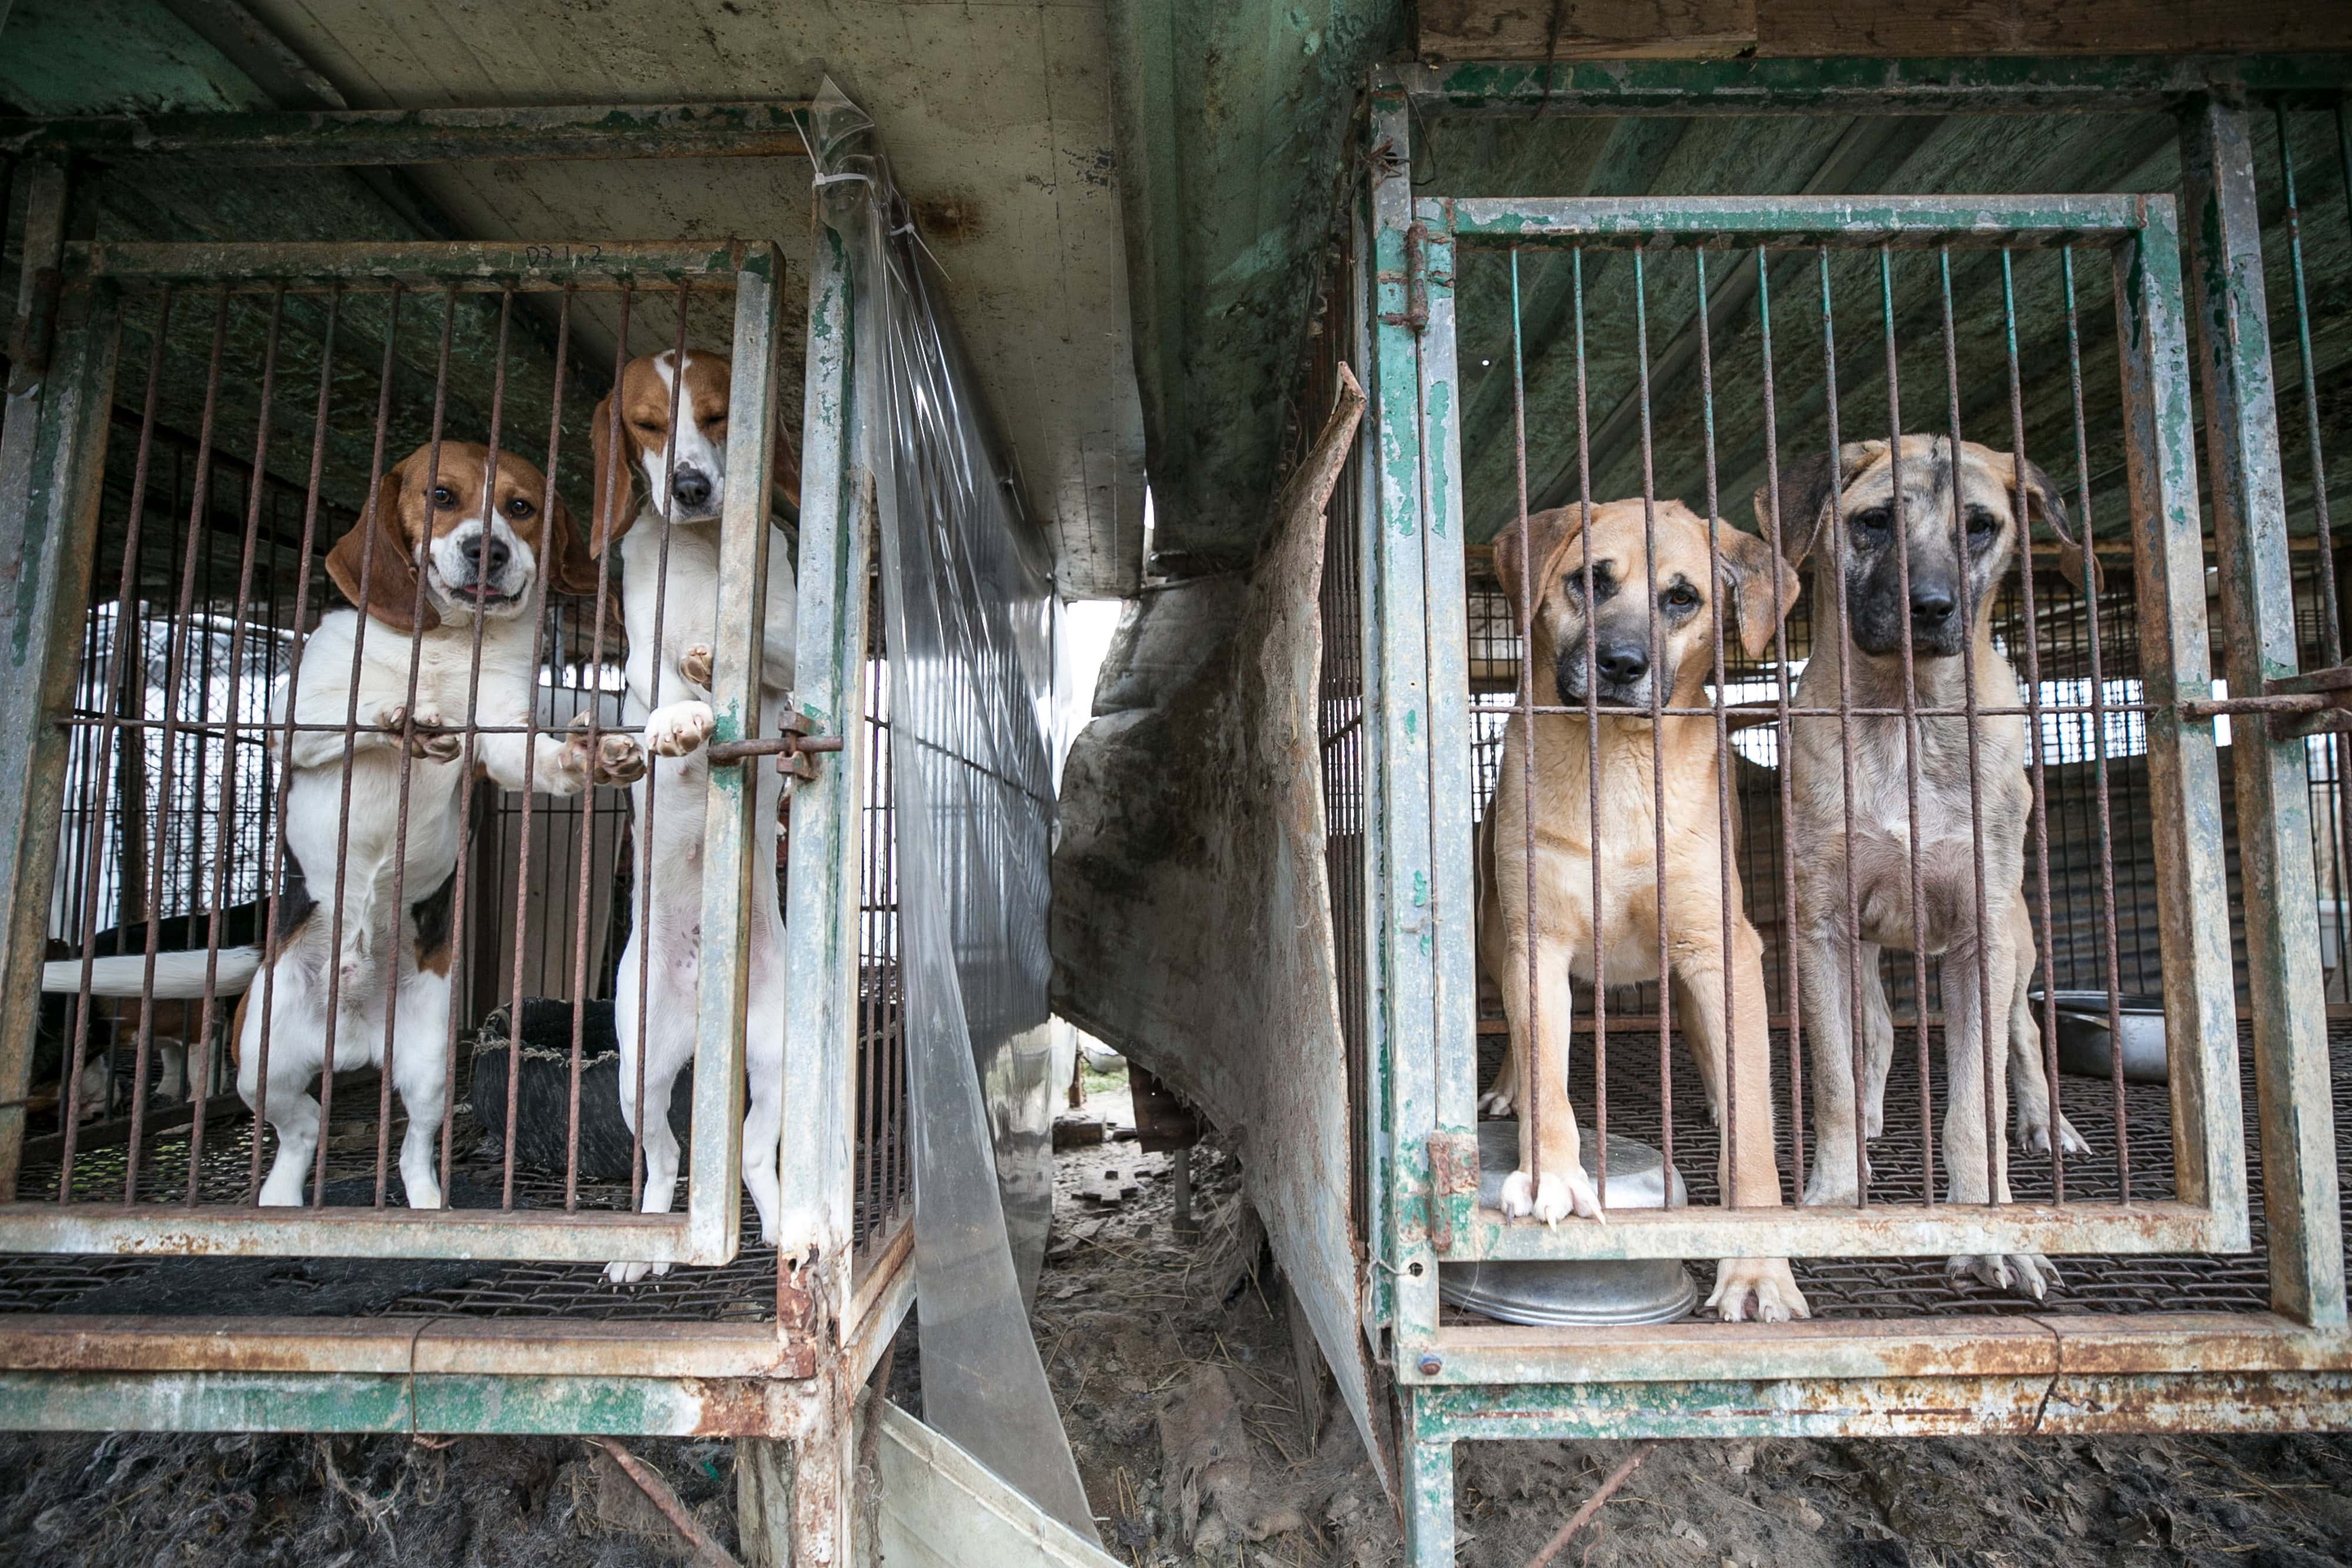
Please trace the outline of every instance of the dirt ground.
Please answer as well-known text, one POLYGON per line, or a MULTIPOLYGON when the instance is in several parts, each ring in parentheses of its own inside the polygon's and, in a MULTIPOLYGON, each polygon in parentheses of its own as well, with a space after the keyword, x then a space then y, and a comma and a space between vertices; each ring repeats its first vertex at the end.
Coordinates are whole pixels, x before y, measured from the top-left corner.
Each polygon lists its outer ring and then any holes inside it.
MULTIPOLYGON (((1139 1568, 1214 1563, 1223 1568, 1382 1568, 1400 1562, 1396 1524, 1343 1409, 1300 1379, 1280 1283, 1238 1197, 1238 1167, 1214 1142, 1194 1152, 1194 1231, 1175 1230, 1169 1157, 1114 1141, 1062 1155, 1055 1228, 1034 1312, 1037 1335, 1108 1549, 1139 1568)), ((2352 1561, 2352 1437, 2271 1438, 1690 1442, 1658 1446, 1555 1562, 1574 1568, 1950 1564, 2037 1568, 2171 1563, 2298 1568, 2352 1561)), ((617 1467, 577 1440, 0 1435, 0 1562, 32 1568, 438 1565, 622 1568, 687 1562, 689 1552, 617 1467)), ((1523 1565, 1630 1451, 1621 1443, 1466 1444, 1457 1452, 1463 1564, 1523 1565)), ((730 1445, 649 1439, 631 1444, 723 1548, 736 1546, 730 1445)), ((1127 1120, 1124 1083, 1092 1076, 1085 1115, 1127 1120)), ((893 1396, 920 1407, 912 1324, 897 1355, 893 1396)))

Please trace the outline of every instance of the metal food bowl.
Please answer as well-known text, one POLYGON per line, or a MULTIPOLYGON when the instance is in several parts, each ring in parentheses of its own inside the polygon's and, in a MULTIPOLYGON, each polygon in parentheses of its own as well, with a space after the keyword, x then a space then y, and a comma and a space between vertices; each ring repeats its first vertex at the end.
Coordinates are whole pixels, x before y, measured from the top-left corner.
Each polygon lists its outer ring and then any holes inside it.
MULTIPOLYGON (((2104 991, 2061 991, 2053 994, 2057 1021, 2057 1051, 2060 1069, 2067 1073, 2106 1079, 2112 1076, 2113 1053, 2107 994, 2104 991)), ((2118 998, 2124 1076, 2129 1082, 2163 1082, 2168 1081, 2167 1037, 2162 998, 2125 993, 2118 998)), ((2029 998, 2039 1022, 2042 999, 2038 990, 2029 998)))
MULTIPOLYGON (((1439 1293, 1444 1302, 1508 1322, 1547 1326, 1634 1325, 1673 1321, 1689 1312, 1699 1295, 1683 1262, 1674 1260, 1580 1261, 1486 1261, 1442 1265, 1439 1293)), ((1683 1184, 1654 1147, 1613 1134, 1609 1139, 1607 1208, 1664 1207, 1670 1183, 1674 1204, 1687 1202, 1683 1184)), ((1478 1128, 1481 1207, 1498 1207, 1503 1183, 1517 1164, 1518 1129, 1516 1120, 1483 1122, 1478 1128)), ((1596 1138, 1590 1129, 1580 1129, 1580 1156, 1588 1173, 1593 1172, 1596 1138)))

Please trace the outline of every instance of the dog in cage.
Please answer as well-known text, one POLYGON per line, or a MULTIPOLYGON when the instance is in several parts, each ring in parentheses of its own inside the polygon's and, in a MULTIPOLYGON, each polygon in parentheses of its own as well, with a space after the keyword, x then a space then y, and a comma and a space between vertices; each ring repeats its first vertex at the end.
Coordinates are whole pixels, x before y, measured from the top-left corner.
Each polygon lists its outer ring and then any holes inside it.
MULTIPOLYGON (((95 934, 79 956, 56 951, 44 966, 34 1068, 34 1081, 58 1083, 58 1114, 66 1115, 67 1078, 79 1032, 83 1068, 71 1094, 78 1119, 103 1117, 115 1104, 123 1048, 153 1052, 150 1092, 165 1103, 187 1096, 191 1059, 207 1078, 215 1039, 230 1000, 242 992, 258 967, 262 901, 225 907, 216 919, 207 911, 121 925, 95 934), (88 974, 89 1022, 78 1023, 74 1010, 88 974), (208 1012, 203 999, 208 974, 215 1010, 208 1012), (152 940, 156 950, 152 967, 146 953, 152 940)), ((130 1057, 135 1084, 138 1062, 130 1057)))
POLYGON ((533 733, 538 624, 546 593, 594 593, 594 567, 568 512, 539 469, 522 458, 473 443, 445 441, 412 452, 380 478, 360 519, 329 551, 327 574, 354 607, 325 613, 273 695, 269 723, 280 733, 285 832, 279 884, 257 971, 239 1004, 232 1031, 240 1096, 277 1132, 276 1155, 258 1198, 265 1205, 299 1205, 320 1135, 320 1107, 310 1088, 320 1071, 385 1066, 409 1118, 398 1166, 410 1206, 442 1206, 433 1148, 446 1101, 453 893, 460 794, 480 775, 506 789, 564 796, 643 776, 643 753, 629 734, 533 733))
MULTIPOLYGON (((1792 946, 1809 1035, 1815 1139, 1805 1204, 1856 1204, 1868 1176, 1864 1144, 1879 1134, 1895 1035, 1877 962, 1883 947, 1942 955, 1948 1103, 1942 1130, 1948 1202, 2010 1202, 2005 1122, 2014 1076, 2020 1145, 2046 1154, 2054 1135, 2070 1150, 2088 1147, 2053 1109, 2039 1038, 2025 995, 2035 947, 2023 893, 2024 840, 2032 810, 2017 675, 1991 632, 1993 598, 2038 520, 2060 538, 2062 571, 2079 584, 2083 559, 2056 486, 2032 462, 1940 435, 1853 443, 1790 465, 1780 474, 1777 527, 1791 565, 1812 559, 1820 631, 1794 695, 1798 708, 1875 710, 1792 717, 1789 759, 1797 923, 1792 946), (1854 1080, 1852 994, 1859 985, 1866 1053, 1860 1092, 1854 1080), (1936 716, 1905 719, 1906 662, 1912 705, 1936 716), (1912 843, 1912 779, 1917 786, 1917 843, 1912 843), (1913 876, 1925 925, 1915 929, 1913 876)), ((2038 1300, 2058 1281, 2055 1269, 2039 1254, 1954 1256, 1948 1270, 2038 1300)), ((1753 498, 1759 524, 1770 530, 1769 484, 1753 498)))
MULTIPOLYGON (((1720 830, 1718 745, 1712 719, 1687 712, 1652 717, 1649 709, 1704 707, 1720 627, 1759 657, 1801 591, 1795 572, 1762 540, 1673 502, 1633 499, 1538 512, 1507 528, 1494 542, 1495 570, 1524 632, 1534 707, 1507 720, 1496 796, 1479 836, 1479 966, 1504 996, 1510 1047, 1487 1103, 1519 1111, 1520 1159, 1501 1194, 1507 1217, 1602 1218, 1601 1197, 1584 1166, 1567 1082, 1573 978, 1595 987, 1667 979, 1720 1128, 1721 1188, 1738 1207, 1780 1207, 1761 941, 1745 913, 1734 848, 1720 830), (1666 935, 1665 975, 1660 973, 1662 922, 1666 935)), ((1723 1259, 1707 1305, 1727 1320, 1783 1321, 1810 1314, 1786 1259, 1723 1259)))
MULTIPOLYGON (((699 985, 702 861, 709 764, 704 748, 715 727, 711 692, 720 583, 719 524, 726 504, 731 367, 728 358, 708 352, 667 350, 634 359, 592 417, 595 453, 593 549, 614 551, 621 566, 629 718, 641 724, 653 770, 631 792, 639 845, 629 933, 614 989, 623 1115, 644 1146, 643 1212, 670 1211, 680 1151, 667 1114, 676 1078, 695 1053, 699 985)), ((773 874, 757 875, 747 951, 747 1109, 742 1130, 742 1168, 767 1243, 778 1239, 784 1012, 784 933, 773 874)), ((796 585, 786 539, 772 527, 759 647, 760 733, 775 737, 789 716, 795 660, 796 585)), ((752 863, 765 869, 776 864, 782 773, 755 766, 752 863)), ((797 506, 798 464, 781 427, 774 433, 771 486, 797 506)), ((630 1284, 669 1265, 623 1260, 607 1269, 613 1281, 630 1284)))

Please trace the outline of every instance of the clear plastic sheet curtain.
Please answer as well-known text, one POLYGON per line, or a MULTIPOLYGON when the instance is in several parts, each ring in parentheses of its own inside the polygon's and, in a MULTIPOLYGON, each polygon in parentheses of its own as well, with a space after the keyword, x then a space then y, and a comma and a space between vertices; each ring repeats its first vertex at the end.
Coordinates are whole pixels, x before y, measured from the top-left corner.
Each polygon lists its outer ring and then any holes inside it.
POLYGON ((848 242, 855 298, 855 424, 859 466, 871 476, 881 561, 901 938, 900 983, 912 1108, 916 1256, 925 1419, 1041 1506, 1094 1540, 1094 1524, 1028 1323, 1027 1306, 1050 1219, 1052 1193, 1048 909, 1053 829, 1054 613, 1049 549, 981 402, 976 381, 868 117, 828 81, 813 111, 812 140, 824 217, 848 242))

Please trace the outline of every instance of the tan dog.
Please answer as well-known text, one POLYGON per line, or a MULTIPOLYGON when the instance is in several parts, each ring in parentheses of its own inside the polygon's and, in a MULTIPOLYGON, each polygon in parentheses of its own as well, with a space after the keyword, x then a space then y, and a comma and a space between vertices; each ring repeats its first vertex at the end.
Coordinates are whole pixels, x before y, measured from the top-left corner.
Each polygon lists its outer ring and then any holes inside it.
MULTIPOLYGON (((1800 591, 1795 576, 1761 540, 1716 521, 1711 569, 1708 523, 1675 501, 1654 505, 1655 573, 1644 543, 1644 502, 1626 499, 1597 507, 1537 513, 1496 538, 1496 571, 1517 614, 1525 561, 1533 560, 1528 646, 1538 705, 1583 706, 1590 683, 1599 709, 1599 810, 1611 831, 1600 847, 1601 898, 1594 907, 1588 722, 1579 714, 1514 715, 1507 723, 1498 786, 1481 843, 1480 965, 1505 998, 1515 1083, 1533 1086, 1536 1117, 1521 1103, 1519 1167, 1504 1185, 1503 1212, 1556 1222, 1572 1213, 1601 1219, 1600 1199, 1580 1162, 1579 1135, 1566 1088, 1572 977, 1598 986, 1658 978, 1661 903, 1679 1016, 1714 1102, 1727 1078, 1736 1090, 1721 1150, 1723 1188, 1737 1207, 1776 1207, 1783 1202, 1774 1155, 1769 1030, 1759 937, 1743 912, 1738 868, 1719 831, 1716 727, 1707 716, 1664 716, 1658 721, 1654 755, 1663 793, 1664 860, 1657 863, 1650 701, 1654 688, 1664 707, 1701 707, 1713 665, 1717 595, 1727 595, 1720 619, 1753 656, 1761 653, 1800 591), (1533 819, 1535 909, 1528 909, 1528 821, 1533 819), (1528 1016, 1530 944, 1538 995, 1534 1030, 1528 1016), (1723 950, 1727 877, 1732 950, 1723 950), (1603 973, 1592 974, 1596 923, 1603 973), (1532 730, 1532 789, 1524 781, 1532 730), (1594 602, 1585 602, 1588 557, 1594 602)), ((1748 1314, 1770 1322, 1810 1314, 1785 1259, 1725 1259, 1707 1304, 1730 1322, 1748 1314)))
MULTIPOLYGON (((2039 1042, 2023 994, 2034 945, 2022 895, 2024 835, 2031 813, 2023 719, 2014 712, 1977 717, 1925 717, 1907 749, 1902 716, 1795 717, 1790 750, 1797 919, 1793 946, 1811 1048, 1815 1154, 1805 1204, 1858 1202, 1862 1139, 1877 1134, 1893 1033, 1876 964, 1882 946, 1943 955, 1948 1098, 1941 1145, 1949 1203, 2010 1201, 2005 1144, 1986 1133, 2006 1118, 2009 1070, 2020 1073, 2020 1143, 2046 1150, 2053 1132, 2039 1042), (1858 963, 1867 1052, 1862 1124, 1856 1125, 1851 998, 1858 963), (1909 768, 1916 755, 1919 800, 1916 856, 1926 930, 1913 930, 1909 768), (2008 1050, 1985 1051, 1992 1020, 2005 1020, 2008 1050), (1978 858, 1983 859, 1984 935, 1976 930, 1978 858), (1849 744, 1855 794, 1849 815, 1844 781, 1849 744), (1849 873, 1861 925, 1848 912, 1849 873), (1980 988, 1979 947, 1990 985, 1980 988)), ((1783 472, 1779 525, 1791 563, 1814 556, 1821 632, 1795 694, 1799 706, 1836 708, 1844 686, 1857 709, 1904 706, 1903 652, 1907 626, 1917 706, 1961 708, 1971 680, 1979 705, 2015 708, 2019 678, 1991 638, 1992 599, 2038 516, 2062 538, 2062 569, 2080 581, 2081 564, 2056 488, 2039 467, 1975 444, 1906 434, 1900 448, 1900 500, 1888 442, 1857 442, 1783 472), (1834 617, 1842 590, 1848 626, 1841 640, 1834 617), (2015 515, 2021 486, 2027 517, 2015 515)), ((1954 1256, 1948 1269, 2039 1299, 2057 1277, 2046 1258, 1954 1256)), ((2083 1142, 2060 1118, 2055 1134, 2074 1149, 2083 1142)), ((1754 504, 1764 521, 1768 495, 1759 487, 1754 504)))

